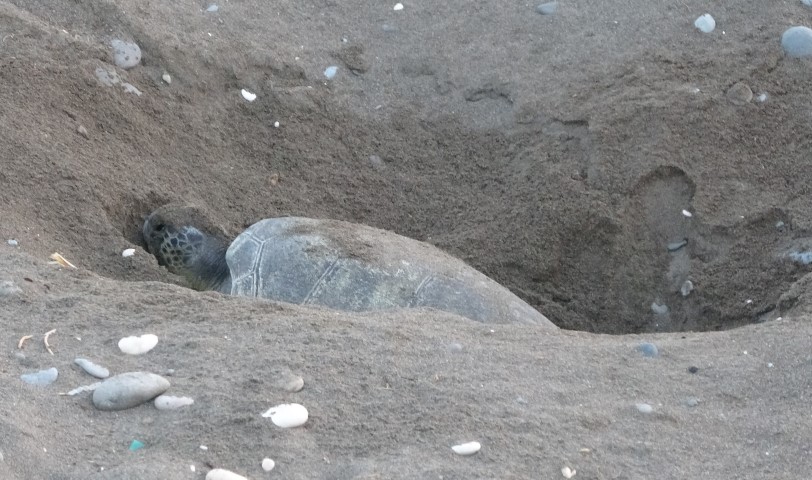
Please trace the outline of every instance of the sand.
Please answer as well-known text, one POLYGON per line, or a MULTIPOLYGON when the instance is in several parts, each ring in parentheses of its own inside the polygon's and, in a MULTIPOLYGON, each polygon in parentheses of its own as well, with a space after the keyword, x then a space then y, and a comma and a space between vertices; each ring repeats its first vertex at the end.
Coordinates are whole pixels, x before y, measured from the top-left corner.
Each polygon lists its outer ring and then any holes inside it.
POLYGON ((812 374, 809 268, 788 257, 812 249, 809 62, 783 56, 779 36, 789 26, 810 24, 812 11, 798 2, 741 1, 729 6, 689 0, 671 3, 562 1, 555 15, 541 16, 526 2, 405 2, 403 11, 381 1, 228 1, 211 14, 201 2, 0 1, 0 282, 9 282, 0 293, 3 386, 0 390, 0 479, 203 478, 211 468, 226 468, 251 478, 460 478, 563 478, 562 467, 576 469, 576 479, 805 478, 812 464, 808 405, 812 374), (194 203, 231 237, 262 218, 289 215, 345 220, 389 230, 438 246, 503 284, 562 328, 553 332, 522 325, 488 325, 430 310, 354 314, 192 291, 145 252, 139 229, 146 213, 168 202, 194 203), (97 411, 87 395, 57 395, 94 380, 72 363, 83 356, 117 373, 144 370, 167 376, 171 395, 194 397, 195 404, 176 411, 159 411, 149 404, 117 413, 97 411), (288 401, 303 404, 311 414, 303 428, 281 430, 260 414, 288 401), (110 45, 113 38, 139 43, 143 61, 130 71, 115 68, 110 45), (159 346, 142 356, 125 356, 116 347, 120 337, 158 334, 159 346), (18 375, 57 366, 59 379, 47 388, 25 385, 18 375), (141 96, 97 81, 99 67, 140 90, 141 96), (703 12, 714 15, 717 30, 705 35, 692 26, 703 12), (451 446, 477 440, 483 449, 472 457, 456 456, 451 446), (292 394, 279 386, 290 375, 303 377, 304 390, 292 394), (644 340, 658 345, 660 356, 646 359, 635 348, 644 340), (55 251, 79 267, 73 270, 48 263, 55 251), (266 456, 277 462, 271 474, 259 466, 266 456), (695 285, 688 297, 679 292, 686 279, 695 285), (668 306, 668 314, 653 314, 652 303, 668 306), (41 341, 51 329, 52 356, 41 341), (332 81, 323 76, 328 66, 339 67, 332 81), (637 410, 638 402, 654 407, 648 415, 637 410), (248 103, 241 88, 258 95, 248 103), (20 351, 19 338, 34 335, 20 351), (132 439, 145 447, 129 452, 132 439))

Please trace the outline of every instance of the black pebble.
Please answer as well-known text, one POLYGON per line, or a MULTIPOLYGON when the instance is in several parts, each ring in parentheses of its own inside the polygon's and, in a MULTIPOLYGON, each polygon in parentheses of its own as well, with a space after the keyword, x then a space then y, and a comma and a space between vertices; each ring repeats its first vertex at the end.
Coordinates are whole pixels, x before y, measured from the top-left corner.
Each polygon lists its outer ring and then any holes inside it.
POLYGON ((688 368, 688 371, 692 374, 694 374, 698 372, 699 370, 699 368, 694 366, 692 366, 688 368))

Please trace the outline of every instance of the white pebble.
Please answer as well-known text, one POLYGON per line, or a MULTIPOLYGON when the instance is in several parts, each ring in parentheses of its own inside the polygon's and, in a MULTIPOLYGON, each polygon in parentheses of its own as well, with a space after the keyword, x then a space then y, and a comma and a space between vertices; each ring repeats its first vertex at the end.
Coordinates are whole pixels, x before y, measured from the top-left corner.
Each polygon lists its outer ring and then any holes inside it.
POLYGON ((164 395, 160 395, 154 399, 154 404, 157 409, 162 410, 170 410, 175 409, 194 404, 194 399, 187 397, 180 397, 164 395))
POLYGON ((158 342, 158 337, 153 334, 144 334, 139 337, 135 336, 125 337, 118 342, 118 346, 123 353, 133 355, 139 355, 148 352, 156 346, 158 342))
POLYGON ((765 102, 768 98, 768 97, 767 93, 761 93, 755 97, 755 100, 760 103, 761 103, 765 102))
POLYGON ((326 68, 324 72, 324 76, 328 79, 333 79, 336 75, 338 70, 338 66, 330 66, 326 68))
POLYGON ((639 403, 635 405, 635 406, 639 412, 646 414, 654 412, 653 411, 653 407, 650 405, 646 403, 639 403))
POLYGON ((223 469, 213 469, 206 474, 205 480, 249 480, 245 477, 230 471, 223 469))
POLYGON ((275 121, 273 125, 275 128, 279 128, 280 124, 280 122, 279 121, 275 121))
POLYGON ((269 472, 273 470, 275 466, 275 461, 269 458, 264 458, 261 465, 264 471, 269 472))
POLYGON ((113 49, 114 63, 119 67, 125 69, 129 69, 134 67, 140 63, 141 57, 141 52, 140 48, 136 43, 123 41, 118 39, 111 40, 111 45, 113 49))
POLYGON ((689 218, 693 216, 693 214, 689 211, 684 209, 683 208, 682 213, 684 216, 689 218))
POLYGON ((709 33, 713 31, 716 27, 716 23, 713 17, 709 14, 703 14, 695 20, 694 24, 696 28, 705 33, 709 33))
POLYGON ((683 297, 686 297, 693 291, 694 287, 693 283, 689 280, 686 280, 683 284, 680 289, 680 291, 683 297))
POLYGON ((204 445, 201 445, 198 447, 202 450, 207 451, 208 449, 208 447, 204 445))
POLYGON ((130 257, 134 255, 135 253, 135 249, 133 248, 129 248, 122 251, 122 257, 130 257))
POLYGON ((398 11, 403 10, 404 6, 400 3, 398 3, 394 5, 393 9, 394 11, 398 11))
POLYGON ((478 452, 481 448, 480 442, 473 441, 453 446, 452 449, 456 454, 465 456, 472 455, 478 452))
POLYGON ((561 470, 562 475, 567 479, 570 479, 576 475, 576 470, 570 469, 570 467, 563 467, 561 470))
POLYGON ((246 101, 252 102, 256 99, 257 95, 245 89, 241 89, 241 94, 246 101))
POLYGON ((14 239, 9 239, 8 241, 7 239, 7 244, 10 246, 18 246, 18 241, 14 239))
POLYGON ((206 12, 211 13, 217 12, 219 10, 219 6, 215 4, 212 4, 207 7, 206 12))
POLYGON ((282 404, 271 408, 261 415, 264 417, 270 418, 274 424, 282 428, 291 428, 303 425, 308 420, 308 411, 304 406, 294 403, 289 404, 282 404))
POLYGON ((164 72, 161 77, 164 82, 170 85, 172 80, 170 75, 166 72, 164 72))

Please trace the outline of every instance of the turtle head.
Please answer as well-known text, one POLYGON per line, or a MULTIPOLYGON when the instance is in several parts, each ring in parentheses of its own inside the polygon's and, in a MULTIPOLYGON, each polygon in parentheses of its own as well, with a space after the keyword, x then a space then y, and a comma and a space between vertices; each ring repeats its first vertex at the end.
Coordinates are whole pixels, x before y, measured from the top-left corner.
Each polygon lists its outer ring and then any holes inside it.
POLYGON ((166 267, 170 272, 185 277, 191 287, 197 290, 211 290, 230 291, 230 274, 225 255, 229 243, 225 236, 203 217, 198 209, 184 206, 166 205, 152 212, 145 220, 142 232, 148 251, 156 257, 159 264, 166 267))

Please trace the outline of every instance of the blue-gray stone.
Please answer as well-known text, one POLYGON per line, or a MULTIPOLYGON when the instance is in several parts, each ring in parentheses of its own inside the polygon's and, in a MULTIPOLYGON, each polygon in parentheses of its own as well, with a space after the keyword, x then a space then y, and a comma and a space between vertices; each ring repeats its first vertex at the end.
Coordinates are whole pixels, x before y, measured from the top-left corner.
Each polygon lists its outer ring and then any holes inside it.
POLYGON ((801 26, 796 26, 788 29, 784 32, 781 38, 781 44, 786 54, 795 57, 805 57, 812 56, 812 29, 801 26))
POLYGON ((92 362, 89 360, 82 358, 75 358, 74 363, 83 369, 87 373, 97 378, 104 379, 109 377, 109 370, 92 362))
POLYGON ((338 70, 338 66, 330 66, 325 69, 324 74, 327 79, 333 79, 336 75, 338 70))
POLYGON ((788 256, 794 261, 806 265, 812 264, 812 251, 804 251, 802 252, 791 252, 788 256))
POLYGON ((141 59, 141 51, 139 46, 132 42, 128 42, 117 39, 111 40, 111 43, 113 50, 114 63, 119 67, 125 69, 129 69, 134 67, 140 63, 141 59))
POLYGON ((169 381, 158 375, 146 372, 128 372, 111 377, 104 381, 94 391, 92 400, 94 405, 101 410, 122 410, 134 407, 146 402, 162 394, 170 387, 169 381))
POLYGON ((646 357, 657 357, 659 353, 657 346, 651 343, 644 342, 637 346, 637 350, 642 353, 646 357))
POLYGON ((536 8, 537 12, 543 15, 553 15, 556 13, 558 6, 558 2, 556 1, 540 4, 536 8))
POLYGON ((58 370, 52 367, 46 370, 42 370, 38 372, 20 375, 20 378, 25 382, 31 385, 45 386, 54 382, 58 376, 58 370))

